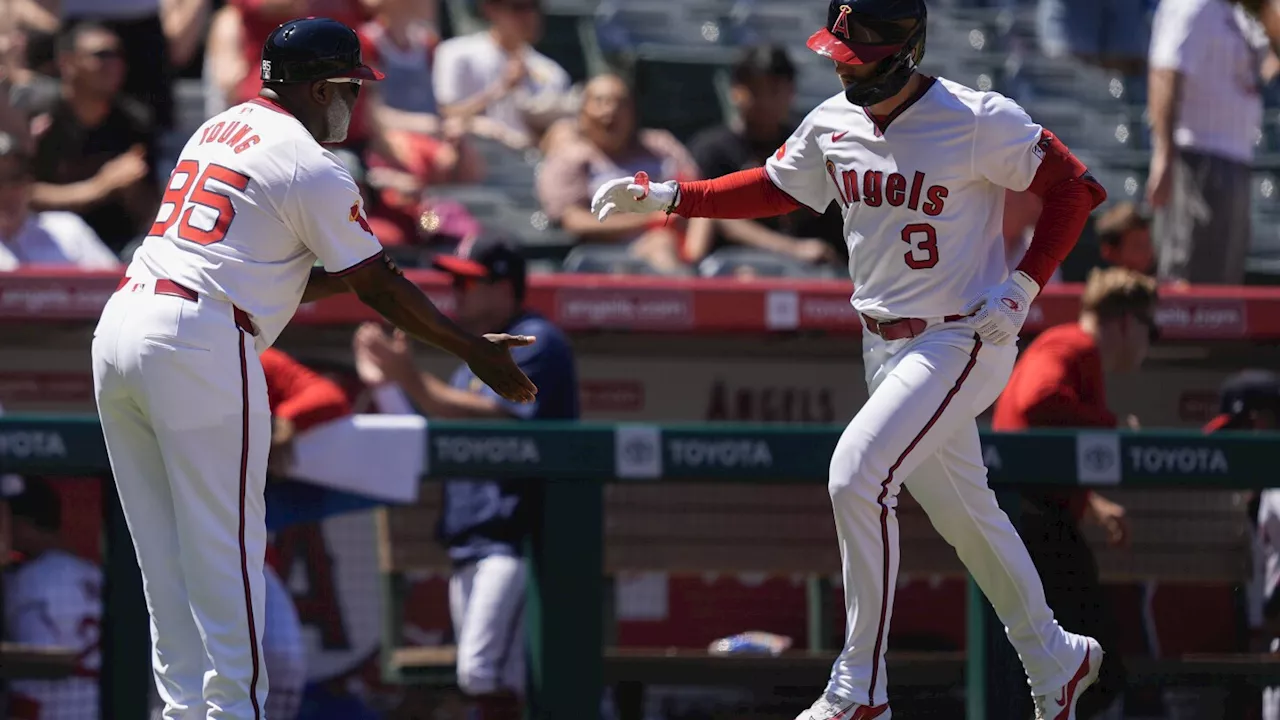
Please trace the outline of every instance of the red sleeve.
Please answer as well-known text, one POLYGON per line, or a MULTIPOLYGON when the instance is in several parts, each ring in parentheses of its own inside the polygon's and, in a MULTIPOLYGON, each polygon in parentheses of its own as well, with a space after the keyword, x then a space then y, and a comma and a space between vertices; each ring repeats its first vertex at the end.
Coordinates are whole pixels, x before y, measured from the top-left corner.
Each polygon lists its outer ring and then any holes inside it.
POLYGON ((733 173, 709 180, 703 180, 679 183, 679 203, 673 212, 686 218, 751 219, 784 215, 804 207, 780 189, 770 180, 764 168, 760 167, 733 173))
POLYGON ((1105 189, 1092 178, 1087 169, 1050 131, 1044 130, 1038 146, 1044 153, 1042 162, 1028 189, 1043 199, 1043 208, 1034 230, 1032 240, 1017 269, 1024 272, 1043 287, 1076 244, 1091 211, 1107 199, 1105 189))
POLYGON ((314 372, 281 351, 270 348, 260 356, 265 374, 271 413, 292 420, 298 432, 351 413, 351 408, 345 394, 338 385, 314 372))

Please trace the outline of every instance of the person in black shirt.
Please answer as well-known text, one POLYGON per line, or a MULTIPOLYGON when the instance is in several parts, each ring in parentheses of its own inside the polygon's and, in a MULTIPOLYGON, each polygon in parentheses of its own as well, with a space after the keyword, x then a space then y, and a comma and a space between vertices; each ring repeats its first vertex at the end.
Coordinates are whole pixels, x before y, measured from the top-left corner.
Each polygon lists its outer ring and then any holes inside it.
MULTIPOLYGON (((736 117, 726 124, 705 130, 692 139, 689 148, 704 177, 717 177, 741 170, 759 167, 785 142, 794 126, 789 115, 795 92, 795 68, 784 49, 776 45, 747 48, 732 72, 731 99, 737 111, 736 117)), ((716 220, 715 247, 736 244, 771 251, 809 263, 833 263, 847 259, 840 213, 829 209, 825 215, 816 216, 809 210, 800 210, 778 218, 716 220)))
POLYGON ((42 210, 66 210, 78 213, 113 251, 117 252, 142 234, 154 217, 157 205, 148 148, 153 139, 153 128, 146 108, 120 95, 125 71, 120 41, 114 33, 99 25, 84 23, 71 28, 59 40, 58 59, 61 76, 61 96, 48 111, 32 121, 35 144, 33 206, 42 210))

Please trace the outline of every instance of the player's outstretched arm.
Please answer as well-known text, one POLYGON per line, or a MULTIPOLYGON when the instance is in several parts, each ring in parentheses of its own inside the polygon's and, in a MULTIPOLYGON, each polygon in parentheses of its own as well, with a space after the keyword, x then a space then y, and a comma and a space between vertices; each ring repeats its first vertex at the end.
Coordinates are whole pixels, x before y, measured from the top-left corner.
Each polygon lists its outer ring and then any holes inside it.
POLYGON ((536 338, 501 334, 475 336, 465 331, 441 313, 418 287, 406 278, 390 259, 383 256, 383 262, 369 262, 341 278, 363 302, 408 334, 422 341, 436 346, 462 359, 479 378, 505 399, 517 402, 531 402, 538 390, 511 358, 509 348, 531 344, 536 338))
POLYGON ((709 180, 680 183, 673 181, 653 184, 645 173, 608 181, 597 190, 592 202, 592 211, 602 222, 616 212, 647 213, 657 211, 677 214, 687 218, 701 217, 717 219, 755 219, 787 214, 803 207, 776 186, 762 167, 733 173, 709 180))

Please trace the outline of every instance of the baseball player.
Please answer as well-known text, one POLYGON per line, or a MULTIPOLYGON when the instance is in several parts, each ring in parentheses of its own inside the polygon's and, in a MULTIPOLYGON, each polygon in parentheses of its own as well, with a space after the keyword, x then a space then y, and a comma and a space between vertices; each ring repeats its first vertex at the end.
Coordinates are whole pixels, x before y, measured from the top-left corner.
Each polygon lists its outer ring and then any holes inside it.
POLYGON ((530 344, 534 339, 504 334, 473 336, 443 316, 390 261, 368 227, 356 185, 340 161, 319 143, 343 141, 362 82, 379 79, 382 74, 363 64, 356 32, 327 17, 285 22, 270 35, 263 47, 260 96, 207 120, 188 141, 167 184, 157 218, 99 319, 92 345, 96 399, 115 480, 141 568, 152 623, 153 669, 166 720, 261 719, 268 683, 262 660, 265 528, 263 491, 272 430, 264 372, 257 356, 272 344, 299 304, 349 290, 407 333, 464 359, 480 379, 508 400, 528 402, 537 390, 511 360, 508 347, 530 344))
POLYGON ((97 564, 65 550, 61 541, 62 509, 58 492, 43 477, 4 475, 0 477, 0 499, 6 501, 12 515, 13 547, 23 558, 4 572, 4 638, 23 645, 74 650, 77 654, 76 667, 69 678, 13 680, 5 718, 12 720, 93 720, 99 717, 99 673, 101 662, 99 643, 102 615, 102 570, 97 564))
MULTIPOLYGON (((532 482, 452 477, 441 484, 441 515, 436 534, 454 565, 449 587, 449 602, 457 648, 457 683, 470 700, 470 720, 518 717, 525 693, 526 674, 524 608, 528 570, 522 550, 537 519, 542 492, 532 482)), ((494 418, 532 420, 574 420, 580 416, 576 362, 569 341, 557 327, 526 307, 527 261, 512 242, 496 237, 483 237, 459 247, 456 255, 437 255, 432 264, 452 276, 460 323, 475 329, 505 329, 513 333, 538 335, 538 345, 513 351, 514 358, 540 388, 537 402, 513 405, 493 396, 465 367, 458 367, 448 383, 415 367, 409 349, 398 334, 389 338, 376 324, 359 328, 353 342, 357 372, 384 400, 394 391, 402 392, 428 418, 494 418)))
POLYGON ((923 0, 831 0, 827 24, 809 39, 809 48, 832 59, 845 90, 816 107, 761 169, 742 171, 706 181, 649 183, 646 177, 618 178, 600 187, 592 207, 601 220, 616 212, 673 212, 685 217, 752 218, 783 214, 805 206, 819 214, 833 201, 843 210, 854 306, 864 325, 864 363, 871 396, 841 435, 830 463, 829 486, 841 548, 847 611, 847 641, 824 694, 798 720, 889 719, 884 661, 899 558, 897 495, 905 482, 945 539, 954 546, 1001 619, 1028 675, 1038 719, 1074 720, 1077 698, 1097 677, 1103 651, 1094 639, 1065 632, 1055 620, 1026 549, 988 487, 975 417, 995 400, 1011 373, 1020 329, 1038 292, 1074 244, 1090 213, 1106 194, 1062 143, 1008 98, 916 72, 924 51, 926 12, 923 0), (1005 190, 1034 192, 1044 200, 1033 240, 1014 272, 1009 272, 1001 234, 1005 190))
MULTIPOLYGON (((1251 637, 1251 650, 1280 654, 1280 489, 1268 488, 1254 493, 1246 505, 1254 532, 1252 540, 1254 570, 1252 579, 1247 585, 1247 614, 1251 637)), ((1223 382, 1219 390, 1219 413, 1203 427, 1205 434, 1226 431, 1259 433, 1276 431, 1280 426, 1280 377, 1269 371, 1258 369, 1246 369, 1232 375, 1223 382)), ((1261 720, 1280 720, 1280 687, 1264 687, 1261 699, 1261 720)))

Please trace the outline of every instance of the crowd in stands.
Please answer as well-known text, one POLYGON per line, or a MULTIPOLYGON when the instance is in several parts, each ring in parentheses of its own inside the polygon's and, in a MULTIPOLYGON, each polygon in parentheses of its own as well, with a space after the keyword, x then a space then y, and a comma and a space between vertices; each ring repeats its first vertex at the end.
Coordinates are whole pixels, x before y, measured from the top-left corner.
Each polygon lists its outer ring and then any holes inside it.
MULTIPOLYGON (((623 74, 601 73, 578 79, 537 49, 545 21, 539 0, 476 0, 484 30, 442 38, 443 16, 435 0, 122 0, 100 6, 74 0, 6 0, 0 27, 0 270, 45 263, 108 269, 127 260, 150 226, 175 155, 193 127, 176 108, 175 77, 201 78, 201 119, 257 95, 261 42, 280 21, 300 15, 327 15, 359 29, 367 60, 387 73, 386 81, 366 87, 347 138, 336 150, 363 188, 373 231, 409 265, 425 265, 433 252, 447 252, 491 228, 485 214, 434 190, 484 182, 506 172, 505 158, 531 159, 536 168, 526 188, 549 226, 564 234, 568 245, 614 250, 610 263, 566 265, 568 269, 684 275, 707 272, 708 257, 733 248, 840 277, 847 253, 837 210, 818 217, 806 212, 767 220, 684 220, 662 214, 597 222, 588 209, 591 194, 603 179, 643 171, 656 178, 707 178, 762 164, 795 127, 798 48, 764 44, 746 47, 727 73, 729 118, 682 141, 666 129, 641 126, 634 89, 623 74)), ((1190 251, 1209 224, 1245 238, 1211 255, 1230 277, 1202 277, 1202 281, 1240 282, 1248 239, 1248 192, 1198 192, 1193 177, 1225 172, 1231 188, 1248 181, 1247 158, 1221 159, 1201 147, 1218 139, 1196 125, 1208 123, 1221 134, 1245 132, 1262 100, 1231 97, 1214 74, 1237 73, 1244 62, 1261 82, 1279 67, 1257 19, 1242 20, 1235 38, 1186 31, 1211 11, 1230 19, 1240 8, 1228 0, 1169 1, 1155 15, 1151 78, 1178 80, 1179 105, 1154 91, 1152 178, 1147 201, 1126 202, 1099 224, 1101 257, 1088 263, 1131 266, 1181 277, 1180 267, 1207 265, 1190 251), (1203 92, 1217 92, 1220 104, 1241 103, 1242 129, 1221 128, 1219 113, 1184 117, 1203 92), (1150 209, 1175 247, 1160 253, 1147 230, 1150 209), (1174 162, 1202 169, 1183 169, 1175 193, 1169 184, 1174 162), (1196 216, 1197 202, 1210 208, 1211 223, 1196 216), (1118 242, 1140 225, 1142 240, 1118 242)), ((1081 61, 1136 78, 1147 72, 1148 0, 1079 5, 1042 0, 1036 11, 1039 50, 1045 58, 1081 61)), ((1012 196, 1005 230, 1012 246, 1026 238, 1038 209, 1021 210, 1012 196)))
MULTIPOLYGON (((728 247, 839 277, 847 255, 838 211, 819 216, 807 212, 761 221, 687 221, 662 214, 597 222, 586 206, 596 186, 605 179, 642 170, 655 177, 682 179, 710 177, 761 164, 786 138, 797 119, 797 57, 805 49, 764 43, 743 48, 736 64, 726 67, 728 120, 681 140, 664 128, 642 127, 636 103, 661 99, 639 98, 625 73, 576 78, 539 49, 546 19, 540 0, 474 0, 484 29, 441 37, 449 23, 435 0, 183 0, 4 0, 0 17, 0 270, 45 263, 104 269, 126 261, 152 223, 173 159, 193 127, 175 92, 176 77, 200 78, 199 120, 257 95, 261 42, 279 22, 301 15, 328 15, 359 29, 367 60, 387 73, 386 81, 366 87, 340 154, 362 187, 373 231, 408 265, 420 265, 491 228, 486 213, 434 190, 489 182, 510 172, 503 159, 515 157, 536 165, 523 190, 541 210, 541 222, 563 235, 568 247, 612 248, 614 262, 565 264, 565 268, 679 275, 708 274, 707 260, 728 247)), ((1250 162, 1263 106, 1259 91, 1280 67, 1268 44, 1269 5, 1245 0, 1145 0, 1069 3, 1060 0, 942 3, 963 8, 1011 7, 1034 13, 1039 56, 1057 62, 1086 64, 1152 84, 1146 114, 1151 125, 1150 188, 1130 199, 1112 189, 1124 208, 1107 217, 1124 228, 1143 227, 1145 249, 1121 249, 1103 226, 1083 269, 1067 264, 1068 279, 1081 279, 1088 266, 1118 262, 1174 281, 1242 283, 1250 233, 1250 162)), ((1038 208, 1023 210, 1012 196, 1005 230, 1011 247, 1026 239, 1038 208)))

